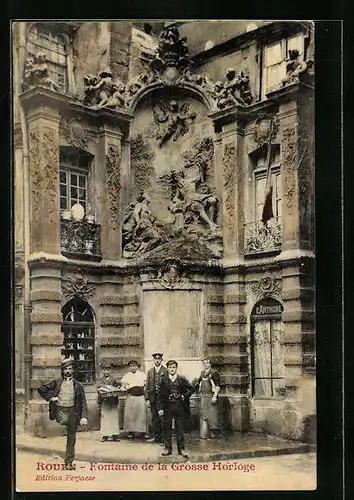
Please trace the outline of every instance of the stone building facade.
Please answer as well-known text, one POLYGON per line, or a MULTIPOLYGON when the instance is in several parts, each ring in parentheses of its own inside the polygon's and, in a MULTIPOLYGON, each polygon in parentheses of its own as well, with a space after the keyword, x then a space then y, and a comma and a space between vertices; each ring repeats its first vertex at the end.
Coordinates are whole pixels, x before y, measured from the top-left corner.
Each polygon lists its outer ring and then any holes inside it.
MULTIPOLYGON (((41 436, 55 431, 47 417, 47 407, 36 392, 41 381, 56 376, 63 355, 75 358, 77 377, 84 383, 89 405, 89 428, 97 427, 96 386, 100 360, 110 359, 115 374, 124 374, 130 359, 137 359, 148 369, 154 350, 179 361, 181 370, 191 381, 199 374, 201 358, 209 354, 222 375, 220 405, 225 429, 276 434, 304 440, 315 420, 314 131, 314 34, 311 22, 204 22, 17 22, 13 24, 13 69, 15 296, 16 403, 18 424, 41 436)), ((192 411, 197 412, 198 402, 195 398, 192 411)))

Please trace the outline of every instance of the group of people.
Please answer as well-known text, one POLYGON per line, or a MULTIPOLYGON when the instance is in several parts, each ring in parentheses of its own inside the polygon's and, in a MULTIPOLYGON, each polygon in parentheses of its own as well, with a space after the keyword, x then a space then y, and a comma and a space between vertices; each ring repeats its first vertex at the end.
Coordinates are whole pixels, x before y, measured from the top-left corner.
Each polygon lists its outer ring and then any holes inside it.
MULTIPOLYGON (((112 375, 109 363, 102 364, 102 375, 97 382, 98 400, 100 411, 100 429, 102 442, 119 441, 119 424, 118 411, 119 403, 118 390, 126 391, 123 428, 131 441, 139 433, 143 434, 149 443, 159 443, 165 446, 161 456, 172 455, 172 437, 173 421, 176 438, 178 454, 188 458, 185 448, 184 431, 190 408, 190 398, 195 391, 201 395, 200 414, 200 438, 219 438, 220 427, 217 402, 220 389, 220 377, 218 371, 212 368, 209 356, 203 360, 204 367, 198 379, 190 383, 186 377, 178 374, 178 362, 172 359, 166 363, 166 367, 162 365, 163 357, 162 353, 153 353, 154 366, 145 373, 141 370, 137 361, 129 361, 130 371, 119 380, 112 375), (151 416, 151 432, 147 435, 148 427, 148 410, 151 416)), ((65 359, 62 363, 61 370, 62 374, 61 378, 42 385, 38 390, 40 395, 49 403, 49 418, 67 427, 67 443, 65 461, 67 469, 74 469, 73 464, 77 426, 88 424, 87 415, 87 404, 83 385, 73 378, 73 360, 65 359)))

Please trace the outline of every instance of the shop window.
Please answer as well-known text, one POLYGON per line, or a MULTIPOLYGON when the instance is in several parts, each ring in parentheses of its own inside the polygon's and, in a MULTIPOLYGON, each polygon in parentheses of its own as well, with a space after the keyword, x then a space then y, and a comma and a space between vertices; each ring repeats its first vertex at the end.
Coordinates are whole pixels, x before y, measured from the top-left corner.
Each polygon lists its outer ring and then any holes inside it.
POLYGON ((262 99, 265 99, 267 93, 275 89, 281 85, 281 81, 286 75, 286 61, 289 50, 298 49, 300 57, 304 56, 304 34, 299 34, 279 41, 263 48, 263 56, 261 94, 262 99))
POLYGON ((252 362, 251 366, 252 380, 252 395, 256 397, 272 397, 280 395, 284 386, 284 348, 282 340, 283 332, 283 325, 281 317, 283 310, 283 305, 275 299, 269 298, 259 301, 253 308, 251 319, 251 354, 252 362))
POLYGON ((74 368, 75 378, 79 381, 85 383, 91 383, 95 382, 95 329, 93 312, 89 304, 83 300, 75 297, 66 304, 62 309, 62 313, 63 319, 61 329, 63 336, 63 342, 62 355, 66 358, 72 359, 74 363, 74 368))
POLYGON ((63 37, 59 34, 53 32, 44 26, 36 25, 29 30, 28 36, 27 51, 28 55, 33 57, 40 52, 45 54, 48 62, 49 77, 58 85, 61 91, 66 92, 68 84, 67 65, 67 47, 63 37))

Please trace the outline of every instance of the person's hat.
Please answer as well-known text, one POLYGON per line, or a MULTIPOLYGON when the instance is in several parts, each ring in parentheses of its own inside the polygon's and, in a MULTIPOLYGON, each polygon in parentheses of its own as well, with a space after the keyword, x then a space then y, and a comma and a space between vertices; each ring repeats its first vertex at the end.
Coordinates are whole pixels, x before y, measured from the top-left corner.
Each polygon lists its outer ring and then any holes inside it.
POLYGON ((202 361, 204 361, 209 360, 211 363, 211 357, 209 356, 207 356, 203 358, 202 361))
POLYGON ((100 364, 100 365, 102 369, 105 368, 111 368, 112 364, 113 363, 109 360, 102 360, 100 364))
POLYGON ((140 366, 139 362, 135 360, 131 360, 128 362, 128 366, 130 366, 135 365, 140 366))
POLYGON ((178 364, 177 361, 173 360, 169 360, 166 364, 166 367, 169 367, 171 365, 176 365, 178 368, 178 364))
POLYGON ((163 354, 159 352, 155 352, 157 353, 153 353, 152 356, 154 358, 158 357, 163 358, 163 354))
POLYGON ((73 361, 74 360, 70 359, 67 358, 63 360, 61 364, 61 369, 67 368, 66 367, 71 365, 72 367, 73 363, 73 361))

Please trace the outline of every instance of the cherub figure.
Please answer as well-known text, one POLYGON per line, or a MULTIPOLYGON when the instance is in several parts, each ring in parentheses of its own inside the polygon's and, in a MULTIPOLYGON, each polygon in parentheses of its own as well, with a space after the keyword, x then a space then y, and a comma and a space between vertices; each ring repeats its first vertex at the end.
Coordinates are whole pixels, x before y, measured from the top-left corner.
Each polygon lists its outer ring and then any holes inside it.
POLYGON ((49 77, 48 63, 47 58, 45 54, 39 51, 35 56, 28 58, 26 62, 26 66, 24 76, 25 83, 29 86, 34 86, 36 85, 48 87, 52 90, 59 91, 59 86, 49 77))
POLYGON ((286 77, 282 81, 283 86, 287 84, 299 81, 301 75, 305 73, 309 67, 310 68, 313 64, 313 61, 311 60, 304 61, 304 60, 300 58, 298 49, 288 50, 288 58, 286 62, 286 77))
POLYGON ((171 100, 167 105, 165 101, 161 100, 159 110, 157 107, 153 107, 154 120, 157 125, 157 130, 156 137, 160 148, 169 139, 172 137, 174 142, 180 137, 186 134, 189 130, 187 125, 188 121, 196 119, 196 112, 189 112, 189 103, 184 103, 180 106, 176 100, 171 100))
MULTIPOLYGON (((125 85, 121 83, 119 83, 115 85, 115 90, 111 98, 110 97, 104 106, 108 108, 125 107, 126 102, 125 93, 125 85)), ((97 107, 101 107, 103 106, 99 106, 97 107)))
POLYGON ((99 101, 97 105, 98 108, 105 106, 108 101, 112 97, 115 90, 115 85, 112 80, 112 73, 109 69, 105 69, 98 74, 98 80, 96 84, 89 87, 88 91, 98 91, 99 101))

